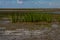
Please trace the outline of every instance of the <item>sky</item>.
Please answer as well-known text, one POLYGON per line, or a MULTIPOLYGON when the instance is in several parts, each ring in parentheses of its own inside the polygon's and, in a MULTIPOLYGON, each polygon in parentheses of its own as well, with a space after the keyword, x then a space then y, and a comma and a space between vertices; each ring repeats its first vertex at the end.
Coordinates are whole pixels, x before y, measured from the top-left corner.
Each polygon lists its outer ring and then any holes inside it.
POLYGON ((0 0, 0 8, 60 8, 60 0, 0 0))

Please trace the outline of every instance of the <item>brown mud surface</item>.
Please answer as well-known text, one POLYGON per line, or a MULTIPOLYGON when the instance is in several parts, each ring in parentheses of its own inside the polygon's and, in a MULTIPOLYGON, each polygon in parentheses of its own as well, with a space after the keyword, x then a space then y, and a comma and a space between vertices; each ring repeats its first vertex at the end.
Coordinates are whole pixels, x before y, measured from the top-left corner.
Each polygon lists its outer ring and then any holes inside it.
POLYGON ((58 22, 21 22, 19 23, 12 23, 4 24, 0 24, 0 27, 6 27, 6 29, 11 30, 19 29, 22 28, 27 29, 25 28, 30 29, 36 30, 34 29, 40 29, 46 27, 50 27, 52 23, 53 24, 58 24, 59 26, 60 23, 58 22))

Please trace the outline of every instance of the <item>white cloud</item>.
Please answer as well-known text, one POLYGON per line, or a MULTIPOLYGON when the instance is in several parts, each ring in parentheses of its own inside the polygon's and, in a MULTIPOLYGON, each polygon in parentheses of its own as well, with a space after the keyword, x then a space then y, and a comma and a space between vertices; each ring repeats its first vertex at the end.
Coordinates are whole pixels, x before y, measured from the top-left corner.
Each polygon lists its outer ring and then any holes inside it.
POLYGON ((23 4, 23 1, 21 0, 17 0, 18 5, 19 4, 23 4))
POLYGON ((38 1, 36 2, 32 2, 35 4, 40 4, 44 5, 42 4, 52 6, 56 6, 60 5, 59 1, 58 3, 56 2, 49 2, 45 1, 47 2, 42 1, 44 2, 38 1))
POLYGON ((59 3, 53 2, 49 2, 49 6, 56 6, 60 5, 59 3))
POLYGON ((38 2, 34 2, 34 4, 47 4, 49 2, 45 2, 37 1, 38 2))
POLYGON ((49 4, 48 2, 49 6, 52 6, 53 3, 49 2, 49 4))

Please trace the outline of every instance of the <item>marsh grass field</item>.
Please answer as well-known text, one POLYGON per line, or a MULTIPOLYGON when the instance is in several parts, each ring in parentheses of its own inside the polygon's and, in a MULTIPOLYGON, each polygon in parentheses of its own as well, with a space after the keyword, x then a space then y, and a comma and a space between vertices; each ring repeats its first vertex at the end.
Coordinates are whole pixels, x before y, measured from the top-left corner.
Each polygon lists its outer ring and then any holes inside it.
MULTIPOLYGON (((50 9, 49 11, 48 8, 46 12, 45 10, 47 9, 44 10, 43 8, 43 11, 36 10, 34 9, 36 11, 31 11, 31 8, 30 10, 29 8, 30 11, 22 11, 26 9, 24 9, 20 11, 0 11, 0 21, 2 21, 2 20, 5 21, 7 21, 8 23, 5 22, 5 25, 4 22, 3 23, 3 24, 0 22, 0 26, 3 27, 5 26, 7 29, 13 29, 11 30, 18 28, 16 29, 21 28, 35 29, 40 29, 40 26, 43 25, 47 27, 48 26, 49 28, 52 23, 56 23, 60 24, 60 15, 59 8, 57 13, 56 8, 55 11, 50 9), (38 27, 36 27, 37 24, 38 27), (34 26, 35 26, 35 27, 34 28, 34 26)), ((28 10, 27 8, 26 10, 28 10)), ((11 9, 10 8, 10 10, 11 10, 11 9)), ((41 8, 41 10, 42 10, 42 9, 41 8)))
POLYGON ((16 22, 43 22, 41 21, 46 22, 59 21, 60 21, 60 15, 57 11, 57 13, 51 12, 38 12, 32 11, 34 12, 11 12, 7 13, 9 12, 3 13, 5 12, 1 13, 0 14, 0 19, 4 18, 3 17, 7 18, 13 22, 13 23, 16 22))

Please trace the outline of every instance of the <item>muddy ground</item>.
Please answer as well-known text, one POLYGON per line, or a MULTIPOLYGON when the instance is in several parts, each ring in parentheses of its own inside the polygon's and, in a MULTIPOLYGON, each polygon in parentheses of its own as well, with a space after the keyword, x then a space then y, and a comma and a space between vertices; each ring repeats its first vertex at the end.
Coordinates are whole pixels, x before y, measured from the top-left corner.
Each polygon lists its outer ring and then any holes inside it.
POLYGON ((16 33, 15 31, 15 33, 11 32, 10 34, 7 34, 7 31, 5 31, 3 35, 0 35, 0 40, 60 40, 60 27, 59 22, 49 23, 43 22, 45 23, 41 22, 31 23, 32 22, 27 23, 25 22, 23 23, 15 23, 11 24, 11 23, 4 24, 0 24, 1 27, 6 27, 7 29, 6 30, 11 30, 11 31, 15 30, 16 32, 16 29, 22 29, 24 30, 20 30, 16 33), (18 34, 20 35, 15 35, 18 34), (20 33, 19 34, 19 32, 20 32, 20 33), (11 36, 11 34, 12 34, 12 35, 11 36))

